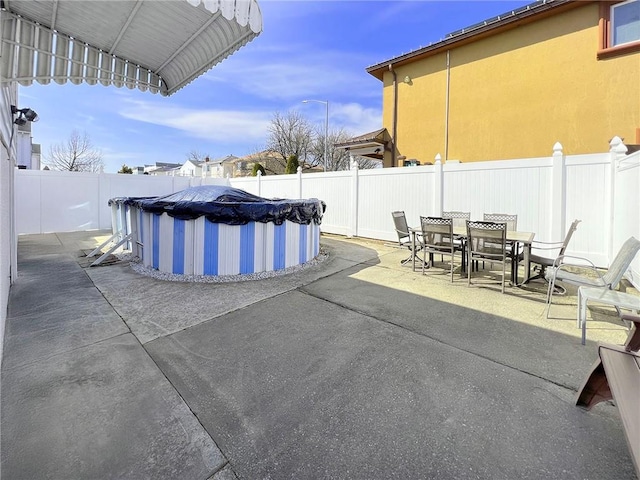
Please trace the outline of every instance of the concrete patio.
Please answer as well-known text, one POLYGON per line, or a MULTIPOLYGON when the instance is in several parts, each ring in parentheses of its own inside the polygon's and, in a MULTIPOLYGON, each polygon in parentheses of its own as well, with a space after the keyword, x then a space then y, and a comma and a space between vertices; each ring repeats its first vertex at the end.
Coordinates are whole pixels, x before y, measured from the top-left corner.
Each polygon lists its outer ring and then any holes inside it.
POLYGON ((574 396, 597 355, 596 341, 623 342, 628 332, 607 307, 591 307, 586 346, 580 345, 580 331, 576 326, 576 296, 568 295, 553 305, 553 320, 545 317, 545 286, 541 283, 499 292, 499 286, 471 287, 457 274, 454 284, 437 268, 424 275, 400 264, 407 252, 379 242, 333 236, 321 237, 327 260, 298 272, 256 281, 206 284, 162 281, 138 274, 125 262, 86 269, 80 251, 98 246, 111 232, 98 231, 22 236, 19 241, 19 277, 11 288, 2 367, 1 474, 6 479, 333 479, 633 479, 635 475, 616 408, 608 402, 588 413, 574 406, 574 396))

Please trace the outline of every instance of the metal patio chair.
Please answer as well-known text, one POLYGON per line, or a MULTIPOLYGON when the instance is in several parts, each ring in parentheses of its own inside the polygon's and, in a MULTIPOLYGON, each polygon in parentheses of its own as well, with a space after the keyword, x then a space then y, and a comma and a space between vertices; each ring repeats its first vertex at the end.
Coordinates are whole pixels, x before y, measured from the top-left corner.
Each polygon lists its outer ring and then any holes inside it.
POLYGON ((429 256, 429 264, 433 267, 433 255, 438 254, 442 256, 449 256, 451 260, 450 269, 451 280, 453 283, 454 267, 454 258, 456 250, 453 234, 453 221, 451 218, 431 217, 424 217, 420 216, 423 245, 423 263, 422 274, 424 274, 427 261, 427 253, 429 256))
POLYGON ((547 268, 553 266, 557 257, 564 257, 566 249, 581 220, 577 219, 573 221, 562 242, 547 242, 534 240, 532 243, 532 248, 537 250, 552 251, 557 251, 557 255, 552 258, 545 256, 531 253, 530 258, 530 262, 538 265, 537 272, 534 276, 530 276, 527 283, 533 280, 540 279, 546 280, 545 276, 547 268))
POLYGON ((466 228, 466 220, 470 220, 471 212, 453 211, 443 211, 442 218, 451 218, 453 221, 453 227, 461 227, 466 228))
MULTIPOLYGON (((517 231, 517 222, 518 214, 491 213, 486 213, 482 216, 484 221, 502 223, 506 223, 506 231, 517 231)), ((512 269, 516 269, 518 264, 519 258, 523 253, 522 251, 514 252, 514 244, 510 242, 507 242, 507 254, 513 260, 512 265, 512 269)))
MULTIPOLYGON (((455 211, 443 211, 442 216, 444 218, 451 218, 453 221, 453 227, 466 229, 466 221, 471 220, 471 212, 455 211)), ((454 245, 456 248, 456 250, 462 252, 462 270, 465 271, 466 267, 466 261, 465 254, 466 248, 465 241, 464 237, 460 238, 454 236, 454 245)))
POLYGON ((473 262, 486 261, 491 264, 498 263, 502 266, 501 291, 503 294, 506 274, 506 265, 508 257, 507 253, 506 234, 507 227, 505 223, 501 223, 482 221, 467 221, 467 264, 468 286, 471 286, 471 278, 473 262))
MULTIPOLYGON (((589 260, 585 258, 566 255, 558 256, 551 267, 547 268, 545 277, 549 283, 547 295, 547 317, 548 319, 554 288, 557 281, 564 282, 576 286, 583 286, 598 287, 611 290, 615 289, 619 283, 640 249, 640 241, 634 237, 629 237, 622 246, 608 269, 603 273, 589 260), (566 259, 579 260, 587 264, 570 263, 565 262, 566 259)), ((616 307, 619 315, 620 310, 616 307)))
POLYGON ((415 250, 414 252, 413 238, 407 223, 405 213, 404 211, 393 211, 392 215, 396 232, 398 236, 398 242, 399 246, 408 248, 410 252, 409 257, 401 261, 401 265, 405 265, 414 261, 416 255, 422 248, 422 240, 421 235, 416 235, 416 241, 415 250))
POLYGON ((506 231, 517 231, 517 220, 518 214, 512 214, 492 213, 488 214, 486 212, 483 216, 483 220, 489 222, 506 223, 506 231))

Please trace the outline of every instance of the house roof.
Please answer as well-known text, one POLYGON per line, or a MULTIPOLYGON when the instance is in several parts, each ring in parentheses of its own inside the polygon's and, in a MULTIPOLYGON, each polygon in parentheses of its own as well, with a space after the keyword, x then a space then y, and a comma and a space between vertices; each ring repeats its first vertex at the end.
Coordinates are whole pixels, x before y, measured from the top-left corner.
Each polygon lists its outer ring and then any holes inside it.
POLYGON ((368 67, 366 71, 381 81, 384 73, 389 70, 390 66, 397 67, 435 54, 445 50, 481 39, 538 19, 589 3, 593 3, 594 0, 581 1, 571 0, 540 0, 515 10, 510 11, 446 35, 444 39, 426 46, 368 67))
POLYGON ((218 160, 220 163, 234 163, 239 158, 233 155, 227 155, 227 156, 218 160))
POLYGON ((280 160, 282 158, 281 155, 276 152, 268 150, 264 150, 259 152, 258 152, 243 156, 244 157, 235 158, 232 162, 240 162, 238 161, 251 162, 260 161, 266 159, 276 159, 280 160))
POLYGON ((349 141, 335 144, 333 145, 337 148, 346 150, 355 155, 378 159, 382 159, 383 157, 386 146, 390 141, 390 136, 386 128, 384 128, 361 135, 350 139, 349 141))
POLYGON ((178 168, 182 166, 183 165, 178 163, 164 162, 156 162, 153 164, 149 164, 145 165, 145 167, 166 168, 178 168))
POLYGON ((160 1, 156 0, 81 1, 73 0, 44 0, 36 1, 4 0, 2 15, 2 43, 14 46, 8 61, 3 62, 2 80, 14 80, 23 85, 30 85, 34 80, 42 84, 67 82, 125 86, 170 96, 260 34, 262 29, 262 17, 257 0, 221 0, 217 1, 185 0, 160 1))

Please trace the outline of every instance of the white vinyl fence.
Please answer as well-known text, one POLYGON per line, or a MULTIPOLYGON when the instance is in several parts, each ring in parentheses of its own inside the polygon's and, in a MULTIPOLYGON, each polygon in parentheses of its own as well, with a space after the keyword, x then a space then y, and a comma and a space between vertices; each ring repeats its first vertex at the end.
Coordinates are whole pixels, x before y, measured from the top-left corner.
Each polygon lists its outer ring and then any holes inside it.
MULTIPOLYGON (((518 214, 518 230, 536 232, 536 239, 544 241, 561 240, 571 222, 576 218, 582 220, 570 245, 569 253, 587 257, 599 266, 607 266, 623 242, 630 236, 640 237, 640 151, 628 156, 623 142, 617 137, 612 140, 609 153, 565 157, 560 144, 556 144, 550 157, 528 159, 442 164, 437 159, 434 165, 380 169, 240 178, 226 179, 124 175, 21 170, 16 172, 16 204, 17 232, 22 233, 55 232, 111 228, 111 214, 107 204, 109 198, 164 195, 195 185, 228 182, 233 186, 267 198, 319 198, 328 205, 321 228, 322 232, 392 241, 398 241, 390 213, 395 210, 404 210, 410 225, 418 226, 420 216, 440 215, 443 210, 471 211, 471 219, 481 219, 484 213, 518 214)), ((633 283, 640 286, 640 259, 636 259, 630 273, 633 283)))

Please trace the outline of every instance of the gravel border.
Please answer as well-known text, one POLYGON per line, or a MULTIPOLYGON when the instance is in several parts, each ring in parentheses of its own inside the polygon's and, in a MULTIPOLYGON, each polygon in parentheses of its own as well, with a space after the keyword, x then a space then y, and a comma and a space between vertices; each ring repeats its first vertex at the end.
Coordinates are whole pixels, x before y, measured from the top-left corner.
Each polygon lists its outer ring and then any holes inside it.
POLYGON ((328 252, 321 249, 319 254, 314 258, 306 263, 279 270, 260 272, 249 274, 227 275, 183 275, 164 272, 143 265, 138 257, 134 257, 131 253, 121 253, 115 255, 122 261, 129 261, 131 267, 136 273, 156 279, 165 281, 178 282, 207 283, 222 283, 261 280, 291 274, 314 267, 325 261, 328 257, 328 252))

